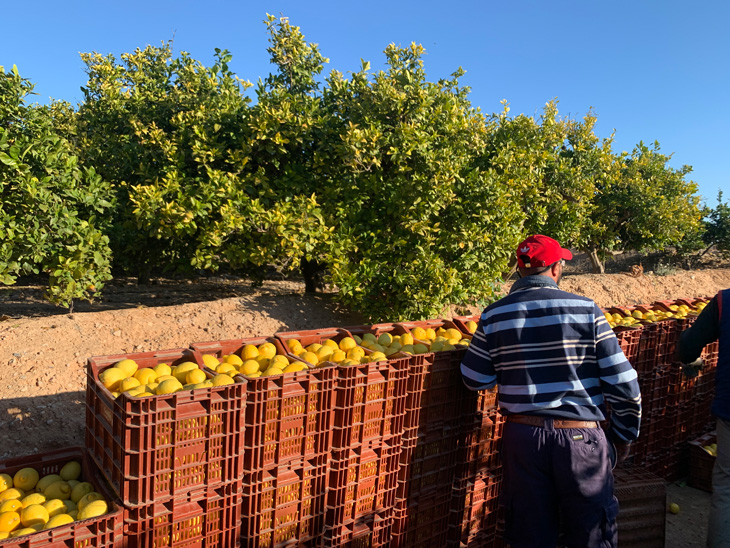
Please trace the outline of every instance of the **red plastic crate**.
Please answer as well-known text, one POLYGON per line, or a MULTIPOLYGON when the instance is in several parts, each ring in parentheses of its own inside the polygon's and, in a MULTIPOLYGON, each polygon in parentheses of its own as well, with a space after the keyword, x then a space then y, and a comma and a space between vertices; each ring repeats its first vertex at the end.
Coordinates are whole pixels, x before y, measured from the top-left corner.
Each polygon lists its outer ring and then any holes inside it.
POLYGON ((89 358, 87 366, 86 416, 86 443, 91 457, 126 506, 139 506, 171 499, 192 490, 238 480, 243 470, 242 440, 243 420, 246 403, 246 383, 182 391, 167 395, 139 398, 122 395, 115 399, 98 380, 98 372, 125 358, 134 359, 140 368, 152 367, 160 363, 176 364, 185 361, 196 361, 193 352, 186 349, 171 350, 89 358))
POLYGON ((450 490, 457 476, 462 440, 465 435, 464 428, 459 425, 451 425, 425 433, 419 433, 413 437, 404 438, 400 455, 400 468, 398 474, 398 484, 397 499, 406 501, 405 505, 410 505, 431 497, 436 493, 450 490))
POLYGON ((83 447, 70 447, 51 452, 24 456, 0 461, 0 472, 12 476, 21 469, 27 467, 35 468, 41 477, 50 474, 58 474, 66 462, 74 460, 81 464, 81 472, 80 481, 87 481, 93 484, 98 492, 104 496, 108 504, 109 512, 99 517, 74 522, 66 525, 11 539, 0 540, 0 546, 8 548, 115 548, 120 545, 123 533, 123 513, 118 501, 98 473, 83 447))
POLYGON ((431 497, 412 504, 406 504, 406 501, 399 501, 394 512, 393 534, 391 548, 420 548, 425 546, 442 547, 447 545, 449 534, 449 523, 451 503, 451 493, 447 490, 440 493, 436 493, 431 497))
POLYGON ((390 512, 369 514, 360 519, 340 524, 334 524, 326 527, 318 548, 390 548, 392 536, 392 516, 390 512))
MULTIPOLYGON (((334 411, 336 370, 332 367, 322 367, 279 375, 247 379, 247 402, 245 412, 243 439, 243 470, 250 472, 311 458, 328 452, 331 444, 331 432, 334 411)), ((286 354, 281 341, 275 338, 260 337, 203 343, 194 343, 192 347, 198 356, 209 353, 218 357, 227 354, 239 353, 246 344, 260 345, 264 342, 272 342, 277 348, 277 353, 286 354)))
POLYGON ((631 364, 635 364, 638 356, 641 333, 641 328, 627 327, 615 327, 614 331, 620 346, 626 357, 631 364))
POLYGON ((687 481, 689 486, 709 492, 712 492, 712 473, 716 458, 702 448, 709 444, 716 443, 716 432, 710 432, 689 442, 689 475, 687 481))
POLYGON ((452 319, 453 322, 458 329, 464 333, 472 334, 467 327, 466 324, 467 321, 473 321, 478 323, 482 314, 475 314, 468 316, 454 316, 452 319))
POLYGON ((242 548, 275 548, 294 545, 312 545, 317 543, 323 533, 327 492, 328 468, 328 458, 324 454, 311 460, 305 460, 302 464, 295 467, 281 466, 245 473, 243 481, 242 528, 242 548))
POLYGON ((327 527, 335 527, 340 524, 354 522, 365 519, 370 515, 381 513, 392 513, 395 503, 399 467, 400 447, 384 445, 369 447, 360 446, 353 449, 337 450, 333 451, 329 465, 326 521, 327 527))
POLYGON ((502 435, 505 419, 496 409, 491 412, 477 414, 471 426, 466 426, 467 431, 464 437, 463 444, 459 452, 459 458, 457 476, 464 479, 472 479, 476 476, 496 472, 501 466, 501 460, 498 446, 502 435))
POLYGON ((619 502, 619 512, 617 518, 617 523, 621 546, 641 548, 663 548, 665 544, 666 494, 665 481, 659 476, 646 468, 623 464, 614 469, 615 483, 615 495, 619 502))
POLYGON ((178 548, 229 548, 239 546, 241 519, 241 479, 237 481, 215 487, 209 486, 201 490, 188 492, 181 496, 161 502, 125 510, 125 536, 120 548, 149 548, 153 547, 178 548))
POLYGON ((384 361, 348 366, 336 366, 336 399, 333 410, 332 449, 351 449, 359 445, 384 442, 399 447, 404 432, 410 359, 408 355, 396 353, 384 361))

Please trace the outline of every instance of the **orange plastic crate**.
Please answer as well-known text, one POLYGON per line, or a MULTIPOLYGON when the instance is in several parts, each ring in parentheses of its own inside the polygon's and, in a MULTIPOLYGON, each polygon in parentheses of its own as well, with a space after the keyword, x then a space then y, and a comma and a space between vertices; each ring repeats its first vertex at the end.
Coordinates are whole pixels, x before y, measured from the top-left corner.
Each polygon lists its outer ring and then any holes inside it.
POLYGON ((186 349, 171 350, 89 358, 87 366, 86 416, 86 443, 91 457, 126 506, 138 506, 168 500, 193 490, 239 480, 243 469, 242 438, 246 400, 246 383, 182 391, 167 395, 139 398, 122 395, 116 398, 98 381, 98 372, 125 358, 134 359, 140 368, 166 363, 173 365, 185 361, 195 361, 194 353, 186 349))
POLYGON ((120 546, 123 534, 123 513, 119 501, 111 492, 89 458, 85 449, 80 447, 70 447, 55 451, 9 459, 0 462, 0 472, 12 476, 19 470, 26 467, 35 468, 41 477, 50 474, 58 474, 63 466, 69 461, 76 460, 81 464, 81 473, 80 480, 91 482, 107 501, 109 509, 108 513, 98 517, 74 522, 66 525, 11 539, 0 540, 0 546, 7 548, 113 548, 120 546))

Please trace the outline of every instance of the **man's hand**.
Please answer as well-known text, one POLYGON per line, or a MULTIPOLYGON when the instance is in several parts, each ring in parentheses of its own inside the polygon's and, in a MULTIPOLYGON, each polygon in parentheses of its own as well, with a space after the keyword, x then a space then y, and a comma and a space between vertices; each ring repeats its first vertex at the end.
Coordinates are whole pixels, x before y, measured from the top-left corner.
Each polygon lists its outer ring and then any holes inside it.
POLYGON ((681 368, 683 374, 686 378, 691 379, 697 377, 704 364, 702 359, 699 358, 694 361, 690 363, 686 364, 682 364, 681 368))

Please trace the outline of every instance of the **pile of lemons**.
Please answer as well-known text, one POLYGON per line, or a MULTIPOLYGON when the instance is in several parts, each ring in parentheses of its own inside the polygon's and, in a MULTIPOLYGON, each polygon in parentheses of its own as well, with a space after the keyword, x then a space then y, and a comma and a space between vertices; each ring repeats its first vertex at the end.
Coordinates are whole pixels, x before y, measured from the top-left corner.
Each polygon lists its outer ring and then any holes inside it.
POLYGON ((145 367, 139 368, 134 360, 126 358, 105 369, 99 373, 99 380, 112 394, 115 398, 122 394, 133 397, 145 397, 170 394, 183 390, 188 390, 233 384, 235 380, 232 375, 220 372, 211 378, 195 362, 187 361, 172 365, 161 363, 153 367, 145 367))
POLYGON ((679 319, 684 318, 691 314, 699 314, 706 306, 706 302, 701 301, 693 306, 682 304, 673 304, 668 306, 669 310, 661 307, 655 307, 645 312, 638 310, 632 311, 631 315, 625 316, 619 313, 604 312, 604 316, 612 328, 619 327, 629 327, 671 319, 679 319))
POLYGON ((81 465, 76 461, 68 461, 57 474, 49 474, 41 477, 35 468, 27 467, 18 471, 12 476, 4 473, 0 474, 0 539, 13 538, 64 525, 77 521, 101 516, 109 512, 108 504, 103 495, 95 491, 93 484, 79 480, 81 473, 81 465))
POLYGON ((203 360, 206 366, 219 374, 226 374, 231 375, 240 374, 248 378, 264 377, 299 371, 308 369, 307 364, 299 360, 291 359, 285 355, 277 353, 277 348, 272 342, 265 342, 258 345, 250 344, 244 345, 239 354, 229 354, 223 355, 219 358, 210 354, 203 355, 203 360))

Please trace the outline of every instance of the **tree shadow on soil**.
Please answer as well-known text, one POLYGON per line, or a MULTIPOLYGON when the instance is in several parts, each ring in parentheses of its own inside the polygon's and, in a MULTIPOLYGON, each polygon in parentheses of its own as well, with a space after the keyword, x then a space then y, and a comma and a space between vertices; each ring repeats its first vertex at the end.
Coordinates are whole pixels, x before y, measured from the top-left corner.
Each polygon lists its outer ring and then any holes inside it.
POLYGON ((84 427, 86 418, 85 403, 85 395, 83 391, 75 391, 43 396, 7 398, 0 400, 0 430, 5 433, 0 450, 0 460, 34 453, 51 451, 66 447, 84 445, 84 427))

